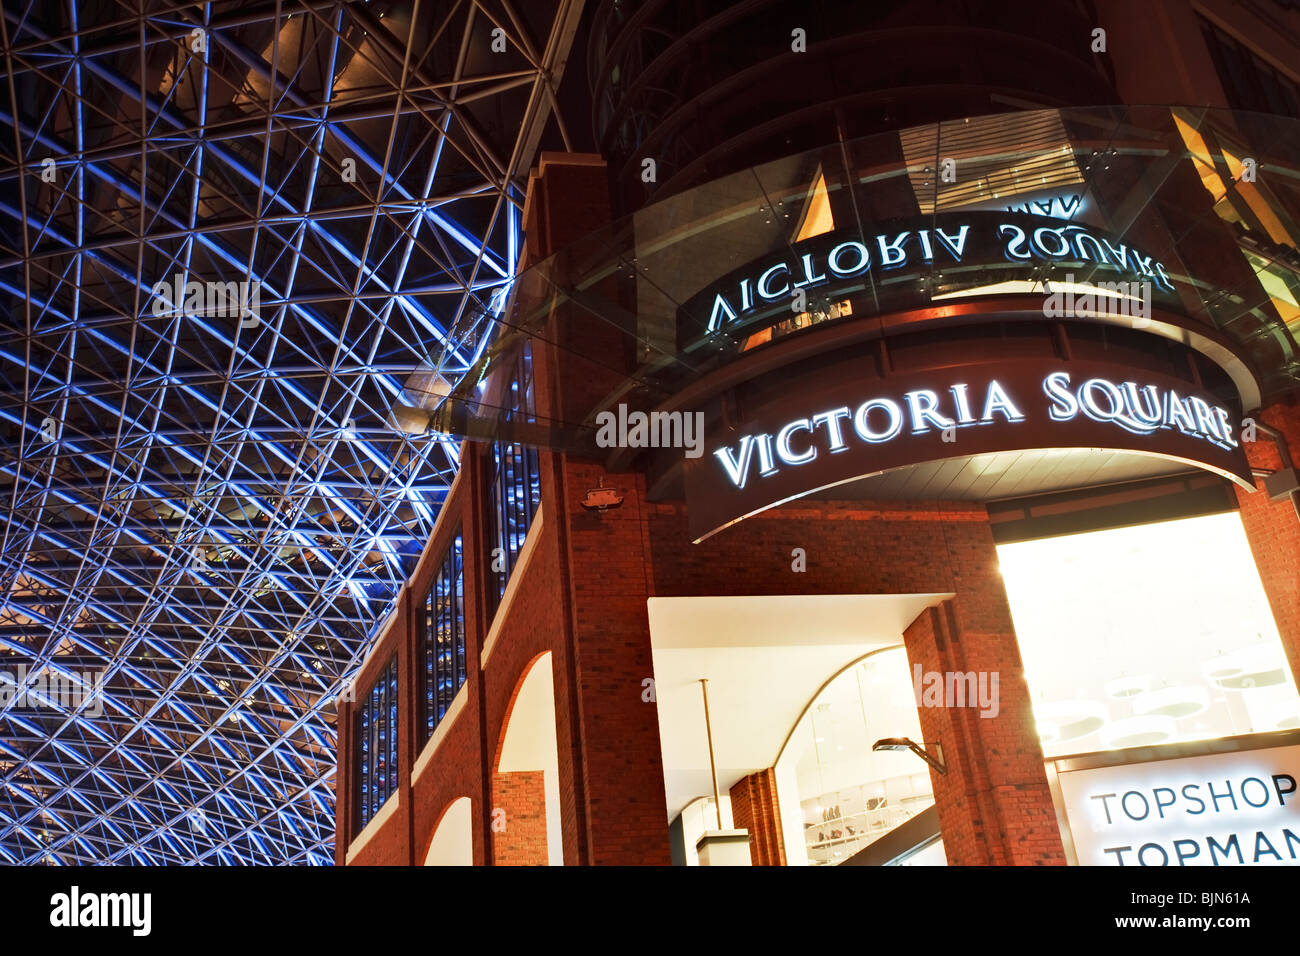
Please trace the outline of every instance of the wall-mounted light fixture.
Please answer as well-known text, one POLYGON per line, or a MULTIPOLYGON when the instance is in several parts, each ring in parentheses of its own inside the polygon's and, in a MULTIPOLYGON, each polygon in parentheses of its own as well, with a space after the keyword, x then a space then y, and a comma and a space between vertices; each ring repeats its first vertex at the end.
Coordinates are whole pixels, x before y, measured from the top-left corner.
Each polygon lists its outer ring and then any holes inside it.
POLYGON ((872 751, 911 751, 924 760, 939 773, 946 775, 946 766, 943 761, 941 745, 937 742, 931 744, 935 752, 933 756, 920 745, 908 738, 885 738, 875 742, 872 746, 872 751))
POLYGON ((582 505, 585 509, 601 511, 620 506, 625 498, 622 490, 604 486, 603 475, 598 482, 598 487, 587 491, 582 500, 582 505))

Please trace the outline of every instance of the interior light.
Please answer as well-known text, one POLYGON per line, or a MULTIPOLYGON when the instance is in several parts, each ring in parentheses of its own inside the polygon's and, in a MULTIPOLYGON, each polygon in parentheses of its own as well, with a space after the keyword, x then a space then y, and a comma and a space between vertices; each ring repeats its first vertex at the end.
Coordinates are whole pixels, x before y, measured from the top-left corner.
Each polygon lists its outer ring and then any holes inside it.
POLYGON ((1153 679, 1148 675, 1131 675, 1116 678, 1105 683, 1103 690, 1107 697, 1120 700, 1131 698, 1150 690, 1153 679))
POLYGON ((1175 720, 1171 717, 1153 714, 1130 717, 1112 723, 1101 731, 1102 745, 1107 749, 1120 749, 1152 745, 1166 742, 1174 736, 1177 729, 1175 720))
POLYGON ((1185 685, 1157 689, 1143 693, 1133 699, 1134 710, 1138 714, 1155 714, 1168 716, 1177 719, 1187 718, 1203 712, 1209 708, 1210 702, 1208 691, 1203 686, 1185 685))
POLYGON ((1105 705, 1098 701, 1083 699, 1051 702, 1034 707, 1035 718, 1043 721, 1056 732, 1054 742, 1062 742, 1078 739, 1096 732, 1109 721, 1109 713, 1105 705))

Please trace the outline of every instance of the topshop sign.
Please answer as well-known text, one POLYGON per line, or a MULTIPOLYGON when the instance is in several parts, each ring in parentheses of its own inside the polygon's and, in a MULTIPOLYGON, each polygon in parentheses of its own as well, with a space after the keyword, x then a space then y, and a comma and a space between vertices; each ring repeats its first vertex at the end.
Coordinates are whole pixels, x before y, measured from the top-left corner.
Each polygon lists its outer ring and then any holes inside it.
POLYGON ((892 375, 885 379, 861 376, 852 368, 811 377, 740 416, 717 409, 707 416, 703 457, 684 463, 692 538, 698 541, 737 520, 783 502, 850 481, 925 462, 1030 449, 1104 449, 1134 452, 1197 465, 1253 488, 1250 470, 1237 436, 1236 415, 1219 398, 1191 383, 1161 374, 1091 361, 1069 361, 1043 356, 892 375))
POLYGON ((1061 807, 1078 864, 1104 866, 1189 866, 1300 865, 1300 796, 1296 790, 1300 771, 1300 746, 1286 746, 1087 769, 1057 770, 1061 807))
POLYGON ((969 267, 982 266, 996 270, 996 281, 1032 276, 1035 265, 1059 264, 1086 269, 1090 264, 1129 281, 1150 283, 1157 294, 1173 295, 1174 288, 1164 265, 1128 242, 1121 241, 1090 226, 1045 216, 1006 212, 969 211, 842 230, 796 243, 784 251, 742 266, 690 298, 680 309, 679 324, 686 349, 734 326, 761 327, 763 317, 775 322, 790 315, 792 298, 804 289, 835 298, 848 297, 871 288, 879 295, 881 285, 906 275, 960 266, 962 272, 977 276, 969 267))

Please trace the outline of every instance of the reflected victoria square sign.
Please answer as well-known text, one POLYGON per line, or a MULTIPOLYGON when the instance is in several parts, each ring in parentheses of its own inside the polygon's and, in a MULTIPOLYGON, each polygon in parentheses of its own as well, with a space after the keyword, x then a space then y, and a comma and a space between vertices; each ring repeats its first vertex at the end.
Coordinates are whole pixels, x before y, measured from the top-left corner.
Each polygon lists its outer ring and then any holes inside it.
POLYGON ((680 310, 683 340, 689 344, 767 314, 775 319, 788 314, 791 298, 799 289, 824 290, 831 295, 849 295, 887 277, 954 265, 999 267, 999 280, 1030 275, 1035 264, 1058 263, 1084 268, 1089 264, 1115 273, 1130 281, 1150 282, 1158 294, 1175 292, 1165 266, 1129 243, 1119 241, 1091 227, 1045 216, 1006 212, 969 212, 938 215, 917 220, 894 220, 871 229, 846 229, 818 236, 737 269, 689 299, 680 310))

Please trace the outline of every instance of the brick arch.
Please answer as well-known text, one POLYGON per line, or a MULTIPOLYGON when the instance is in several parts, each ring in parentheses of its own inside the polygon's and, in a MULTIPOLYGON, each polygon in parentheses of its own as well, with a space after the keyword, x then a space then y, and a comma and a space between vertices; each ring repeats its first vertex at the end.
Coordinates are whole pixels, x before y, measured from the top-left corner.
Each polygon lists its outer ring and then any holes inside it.
POLYGON ((552 651, 546 650, 535 655, 523 668, 508 703, 492 761, 491 800, 488 817, 493 862, 498 865, 551 865, 563 861, 559 817, 558 743, 552 651))

